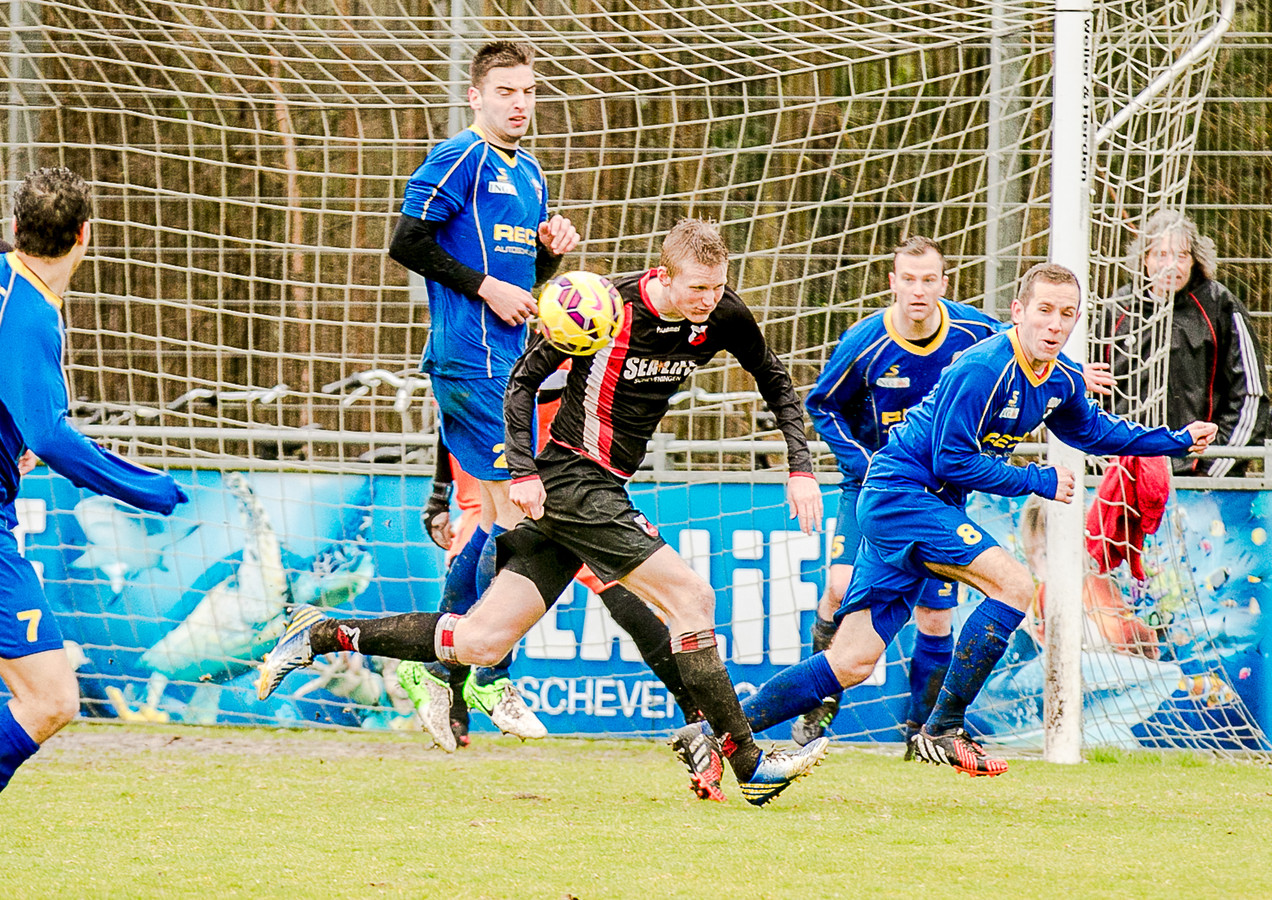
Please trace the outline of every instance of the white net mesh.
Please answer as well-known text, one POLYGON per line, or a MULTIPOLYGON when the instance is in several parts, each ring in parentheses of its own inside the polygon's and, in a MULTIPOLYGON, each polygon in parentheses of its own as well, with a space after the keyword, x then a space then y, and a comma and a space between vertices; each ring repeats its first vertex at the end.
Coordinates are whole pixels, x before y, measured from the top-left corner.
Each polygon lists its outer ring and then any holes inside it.
MULTIPOLYGON (((434 604, 441 565, 416 525, 419 467, 394 459, 428 444, 435 429, 428 380, 416 371, 429 326, 426 309, 386 250, 405 179, 432 145, 468 122, 465 58, 491 37, 527 39, 538 49, 539 103, 529 146, 548 173, 554 208, 573 218, 584 240, 566 267, 620 273, 653 264, 661 234, 685 214, 718 219, 736 259, 731 275, 801 389, 812 384, 844 327, 886 300, 885 254, 904 234, 925 233, 944 243, 953 298, 1003 312, 1019 272, 1046 256, 1052 3, 1033 0, 979 2, 550 2, 333 2, 28 0, 11 6, 7 162, 11 179, 36 165, 67 164, 91 180, 96 196, 93 250, 67 301, 69 379, 80 422, 127 454, 194 464, 224 526, 213 535, 197 522, 171 526, 160 547, 122 561, 118 537, 108 570, 94 563, 58 575, 68 591, 97 591, 111 632, 82 639, 107 686, 140 688, 103 661, 144 651, 184 624, 221 579, 261 580, 262 533, 281 534, 283 566, 333 606, 343 590, 367 613, 434 604), (252 488, 219 485, 219 468, 247 470, 252 488), (368 546, 377 550, 373 582, 357 574, 368 546), (302 491, 283 483, 296 472, 308 479, 302 491), (266 528, 248 495, 264 502, 266 528)), ((821 562, 783 537, 779 495, 748 496, 752 516, 774 522, 724 525, 720 506, 665 501, 662 528, 708 534, 697 558, 731 600, 746 653, 784 660, 786 634, 815 603, 821 562), (755 633, 753 611, 772 618, 784 623, 755 633)), ((1129 276, 1115 262, 1146 212, 1181 200, 1209 56, 1114 131, 1097 156, 1095 293, 1103 297, 1129 276)), ((768 464, 751 442, 777 440, 745 374, 724 357, 700 372, 674 405, 651 459, 657 469, 714 473, 768 464)), ((1213 3, 1137 2, 1096 3, 1096 121, 1108 121, 1215 22, 1213 3)), ((201 664, 152 666, 151 700, 177 696, 199 715, 277 718, 280 713, 209 695, 202 677, 244 693, 246 663, 281 620, 281 600, 268 595, 245 648, 213 642, 201 664), (241 662, 210 666, 217 653, 241 662)), ((63 550, 92 549, 88 509, 55 540, 63 550)), ((568 611, 526 651, 552 660, 573 613, 568 611)), ((134 544, 154 540, 153 528, 130 519, 134 544)), ((896 706, 900 694, 885 686, 868 703, 896 706)), ((322 714, 351 706, 338 690, 322 714)), ((349 691, 371 691, 355 671, 349 691)))

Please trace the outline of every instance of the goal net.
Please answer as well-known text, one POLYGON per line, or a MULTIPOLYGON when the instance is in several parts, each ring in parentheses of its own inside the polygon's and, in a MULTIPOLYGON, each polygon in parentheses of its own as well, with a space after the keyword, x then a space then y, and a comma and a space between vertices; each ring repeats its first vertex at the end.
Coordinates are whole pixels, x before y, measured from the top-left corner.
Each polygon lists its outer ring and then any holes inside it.
MULTIPOLYGON (((1021 0, 946 2, 613 2, 229 0, 22 1, 10 4, 6 165, 11 181, 37 165, 66 164, 91 180, 95 194, 93 248, 67 299, 67 366, 77 423, 130 456, 187 469, 193 502, 165 523, 83 495, 41 471, 25 486, 23 536, 81 659, 88 708, 103 714, 208 721, 303 721, 381 726, 402 720, 389 663, 344 656, 289 684, 273 705, 252 700, 250 664, 278 634, 288 604, 303 601, 362 615, 434 607, 445 563, 419 526, 437 430, 428 379, 417 371, 430 321, 419 290, 385 254, 405 180, 432 145, 467 124, 466 58, 492 37, 528 40, 538 51, 539 103, 528 146, 548 172, 553 208, 572 218, 584 239, 566 266, 619 273, 655 264, 660 236, 684 215, 718 220, 734 254, 730 274, 802 391, 812 384, 844 328, 887 301, 887 253, 905 234, 926 233, 945 245, 952 297, 1004 315, 1018 274, 1046 256, 1052 3, 1021 0)), ((795 534, 782 506, 780 436, 736 362, 722 357, 696 374, 676 400, 634 489, 642 508, 719 591, 724 651, 739 685, 756 685, 800 656, 824 576, 825 540, 795 534)), ((676 713, 592 595, 577 587, 528 638, 513 672, 555 732, 655 733, 676 713)), ((1121 123, 1098 150, 1094 242, 1099 296, 1129 277, 1115 261, 1147 212, 1181 200, 1211 53, 1121 123)), ((1097 3, 1095 119, 1108 122, 1216 22, 1211 2, 1097 3)), ((854 691, 836 729, 841 736, 892 740, 905 692, 906 634, 872 683, 854 691)), ((985 717, 988 735, 1019 743, 1031 725, 985 717)), ((999 507, 1005 533, 1019 530, 1019 508, 999 507)), ((833 460, 819 459, 830 485, 833 460)))

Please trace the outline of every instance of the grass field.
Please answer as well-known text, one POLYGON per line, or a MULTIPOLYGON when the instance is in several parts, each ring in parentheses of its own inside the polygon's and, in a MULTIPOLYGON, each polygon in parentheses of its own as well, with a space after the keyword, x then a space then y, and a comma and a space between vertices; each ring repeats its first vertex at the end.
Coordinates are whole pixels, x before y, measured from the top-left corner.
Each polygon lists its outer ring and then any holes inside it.
POLYGON ((837 746, 814 773, 765 809, 750 808, 729 780, 727 805, 697 802, 666 746, 647 742, 558 740, 529 744, 481 735, 473 747, 448 757, 409 735, 122 726, 77 723, 51 741, 0 797, 0 898, 334 897, 579 898, 1056 897, 1271 898, 1272 772, 1265 766, 1217 763, 1192 755, 1096 753, 1087 764, 1068 768, 1019 759, 1004 777, 977 780, 873 750, 837 746))

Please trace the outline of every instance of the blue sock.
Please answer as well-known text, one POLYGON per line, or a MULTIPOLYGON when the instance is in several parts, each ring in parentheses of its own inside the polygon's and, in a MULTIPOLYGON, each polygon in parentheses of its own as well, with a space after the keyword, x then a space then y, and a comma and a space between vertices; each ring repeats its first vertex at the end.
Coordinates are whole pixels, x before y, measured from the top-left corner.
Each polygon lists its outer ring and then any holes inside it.
POLYGON ((935 636, 917 631, 913 654, 910 663, 909 683, 911 692, 907 720, 921 725, 929 719, 951 663, 953 646, 953 634, 935 636))
POLYGON ((486 591, 496 576, 496 538, 509 530, 497 524, 492 524, 488 538, 482 548, 475 574, 476 594, 478 600, 486 591))
MULTIPOLYGON (((476 587, 477 571, 483 550, 488 541, 488 533, 479 526, 474 531, 467 543, 452 561, 445 578, 438 611, 464 615, 477 601, 476 587)), ((441 662, 424 663, 426 669, 437 678, 445 680, 449 679, 452 669, 441 662)))
POLYGON ((946 679, 927 724, 930 733, 938 734, 963 727, 966 708, 975 698, 1006 649, 1012 633, 1024 618, 1024 613, 998 600, 987 598, 980 603, 963 625, 946 679))
POLYGON ((842 687, 826 659, 825 653, 821 652, 780 671, 762 686, 760 690, 741 705, 754 733, 756 733, 810 711, 820 705, 824 697, 841 691, 842 687))
POLYGON ((17 768, 38 750, 39 746, 16 720, 13 716, 8 704, 0 705, 0 792, 6 787, 17 768))
POLYGON ((465 546, 453 560, 445 578, 439 612, 448 612, 463 615, 476 603, 478 596, 476 590, 478 566, 489 536, 485 530, 478 526, 465 546))
MULTIPOLYGON (((489 536, 482 550, 476 572, 476 587, 478 599, 484 595, 497 574, 496 569, 496 538, 509 530, 497 524, 493 524, 489 536)), ((488 685, 501 678, 510 678, 511 652, 500 663, 492 667, 475 668, 473 677, 476 683, 483 686, 488 685)))

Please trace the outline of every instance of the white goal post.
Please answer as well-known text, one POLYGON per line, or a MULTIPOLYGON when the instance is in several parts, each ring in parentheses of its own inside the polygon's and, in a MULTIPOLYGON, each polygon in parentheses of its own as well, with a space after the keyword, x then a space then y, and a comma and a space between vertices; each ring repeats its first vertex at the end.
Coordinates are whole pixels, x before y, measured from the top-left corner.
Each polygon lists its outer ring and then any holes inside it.
MULTIPOLYGON (((1056 0, 1052 128, 1051 259, 1076 272, 1086 298, 1110 295, 1114 287, 1139 275, 1119 270, 1119 259, 1090 257, 1094 229, 1113 229, 1113 246, 1124 246, 1133 229, 1157 209, 1181 208, 1187 180, 1187 161, 1196 139, 1200 108, 1213 66, 1217 44, 1232 23, 1236 0, 1224 0, 1211 14, 1189 19, 1193 30, 1164 39, 1149 29, 1144 34, 1147 50, 1137 55, 1133 47, 1099 47, 1101 59, 1118 54, 1143 66, 1137 79, 1117 80, 1108 66, 1095 77, 1096 31, 1094 0, 1056 0), (1159 165, 1145 165, 1139 179, 1121 179, 1113 161, 1137 141, 1154 141, 1159 165), (1101 168, 1100 193, 1094 202, 1104 214, 1098 225, 1092 214, 1092 189, 1096 167, 1101 168), (1155 57, 1147 42, 1170 48, 1155 57), (1119 236, 1117 217, 1128 217, 1119 236)), ((1048 570, 1046 624, 1045 759, 1062 764, 1082 761, 1082 700, 1083 584, 1090 565, 1086 552, 1084 492, 1079 491, 1070 505, 1052 504, 1048 510, 1048 570)), ((1050 462, 1071 469, 1082 485, 1087 464, 1083 454, 1051 437, 1048 452, 1050 462)), ((1071 336, 1066 351, 1078 361, 1087 361, 1087 319, 1082 319, 1071 336)), ((1157 425, 1164 421, 1161 409, 1143 410, 1143 397, 1132 413, 1157 425)), ((1095 305, 1087 299, 1088 318, 1095 305)))

